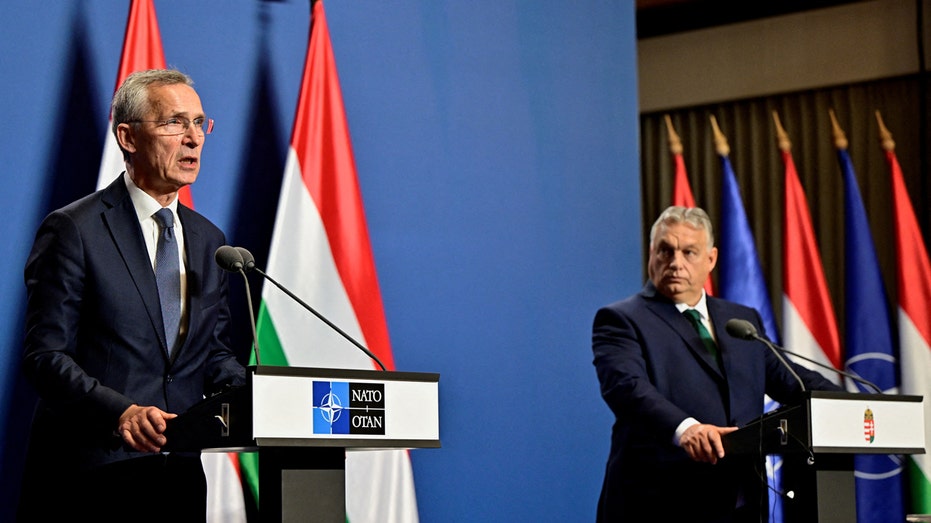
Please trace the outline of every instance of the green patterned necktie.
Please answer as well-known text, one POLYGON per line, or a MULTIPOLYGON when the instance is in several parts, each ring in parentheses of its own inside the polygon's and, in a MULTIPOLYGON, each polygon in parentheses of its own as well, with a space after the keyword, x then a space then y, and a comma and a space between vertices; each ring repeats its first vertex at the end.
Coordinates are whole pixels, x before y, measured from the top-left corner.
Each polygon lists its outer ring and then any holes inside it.
POLYGON ((718 348, 712 336, 701 321, 700 313, 694 309, 688 309, 683 311, 683 315, 687 318, 698 333, 707 351, 717 360, 718 356, 718 348))

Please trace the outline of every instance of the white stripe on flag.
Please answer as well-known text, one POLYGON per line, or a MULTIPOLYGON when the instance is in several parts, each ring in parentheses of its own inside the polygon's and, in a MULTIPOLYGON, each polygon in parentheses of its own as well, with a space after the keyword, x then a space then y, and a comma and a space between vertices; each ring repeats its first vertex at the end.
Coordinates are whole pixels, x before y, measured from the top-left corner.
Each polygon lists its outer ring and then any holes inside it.
POLYGON ((202 461, 207 481, 207 507, 208 521, 214 521, 220 523, 246 523, 247 521, 244 496, 238 473, 229 455, 225 453, 202 453, 202 461))
POLYGON ((414 488, 414 480, 409 457, 406 450, 379 451, 351 452, 347 455, 346 469, 347 519, 353 523, 380 523, 386 521, 386 515, 392 515, 392 522, 417 522, 419 518, 414 488), (377 493, 377 496, 365 497, 358 495, 365 492, 377 493))
MULTIPOLYGON (((828 366, 832 366, 824 351, 819 345, 795 306, 788 295, 783 295, 783 342, 786 349, 794 352, 828 366)), ((840 378, 838 374, 819 367, 809 362, 799 359, 794 359, 792 361, 819 373, 836 384, 840 385, 840 378)))
MULTIPOLYGON (((266 272, 359 342, 365 344, 358 322, 335 264, 320 214, 302 180, 296 153, 290 148, 288 157, 266 272)), ((416 522, 418 518, 413 476, 409 457, 406 450, 349 452, 346 461, 346 506, 348 520, 353 523, 416 522)), ((272 285, 264 285, 263 300, 276 327, 276 332, 290 366, 371 369, 373 364, 367 356, 272 285)))
MULTIPOLYGON (((925 448, 931 450, 931 347, 918 330, 912 320, 904 310, 899 307, 898 314, 898 324, 900 337, 902 390, 906 394, 924 396, 925 448)), ((927 453, 911 456, 926 478, 931 478, 931 456, 927 453)))
POLYGON ((107 186, 126 169, 121 152, 114 136, 108 126, 97 184, 97 190, 101 189, 107 186))
MULTIPOLYGON (((300 168, 295 151, 291 148, 289 152, 270 251, 267 273, 356 340, 364 344, 359 324, 335 264, 321 217, 301 178, 300 168)), ((276 331, 290 366, 301 367, 350 368, 372 369, 372 365, 368 357, 357 348, 274 286, 266 284, 263 288, 263 300, 276 327, 276 331)))

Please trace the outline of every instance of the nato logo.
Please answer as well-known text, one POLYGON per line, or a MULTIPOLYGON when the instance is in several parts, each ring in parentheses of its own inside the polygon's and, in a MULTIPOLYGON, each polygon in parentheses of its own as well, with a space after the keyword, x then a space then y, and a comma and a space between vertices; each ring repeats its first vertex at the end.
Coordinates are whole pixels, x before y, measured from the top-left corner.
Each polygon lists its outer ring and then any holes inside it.
POLYGON ((384 423, 385 411, 384 384, 313 381, 313 434, 354 434, 385 435, 384 423))
POLYGON ((313 381, 313 425, 315 434, 349 434, 349 416, 343 406, 349 397, 349 384, 345 382, 331 382, 313 381))

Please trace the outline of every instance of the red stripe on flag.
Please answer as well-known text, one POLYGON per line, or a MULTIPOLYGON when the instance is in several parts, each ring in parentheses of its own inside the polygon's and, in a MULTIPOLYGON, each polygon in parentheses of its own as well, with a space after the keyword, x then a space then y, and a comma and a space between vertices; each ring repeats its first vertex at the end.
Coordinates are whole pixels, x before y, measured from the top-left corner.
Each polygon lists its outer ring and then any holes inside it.
POLYGON ((928 344, 931 345, 931 266, 925 245, 904 180, 902 171, 894 151, 886 151, 886 159, 891 171, 896 229, 896 249, 898 264, 898 299, 900 307, 904 310, 928 344))
MULTIPOLYGON (((681 153, 672 155, 675 163, 675 175, 673 191, 673 205, 691 208, 697 207, 695 201, 688 178, 683 156, 681 153)), ((705 292, 709 295, 713 295, 713 283, 710 274, 704 285, 705 292)))
POLYGON ((133 0, 131 3, 115 90, 119 87, 131 73, 142 70, 153 69, 164 69, 166 65, 157 18, 152 0, 133 0))
POLYGON ((239 454, 234 452, 228 452, 226 455, 230 461, 237 479, 241 484, 242 478, 242 474, 240 466, 239 454))
POLYGON ((687 175, 684 159, 682 154, 673 154, 675 165, 675 175, 673 191, 673 205, 692 208, 697 206, 696 205, 687 175))
POLYGON ((395 369, 364 211, 337 72, 322 1, 316 1, 313 7, 312 27, 291 142, 300 163, 303 181, 316 205, 325 227, 336 266, 356 315, 367 346, 384 364, 389 371, 395 369))
POLYGON ((785 259, 784 266, 784 291, 799 313, 806 325, 832 365, 840 369, 841 361, 839 336, 834 312, 823 271, 823 267, 809 214, 807 201, 790 152, 783 150, 782 155, 785 167, 785 207, 784 248, 785 259))

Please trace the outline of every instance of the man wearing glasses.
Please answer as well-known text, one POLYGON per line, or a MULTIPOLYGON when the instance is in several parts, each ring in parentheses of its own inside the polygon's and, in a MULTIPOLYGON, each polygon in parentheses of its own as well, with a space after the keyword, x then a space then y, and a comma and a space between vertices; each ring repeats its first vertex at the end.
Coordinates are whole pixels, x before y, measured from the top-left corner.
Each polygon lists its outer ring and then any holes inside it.
POLYGON ((223 386, 244 384, 244 371, 230 347, 227 277, 214 262, 214 251, 226 242, 223 233, 204 217, 178 203, 178 190, 196 181, 206 134, 213 129, 189 77, 175 70, 152 70, 131 74, 113 96, 111 128, 124 155, 125 172, 109 186, 51 213, 41 224, 24 270, 28 297, 23 371, 40 395, 33 426, 20 506, 21 521, 205 520, 206 482, 198 454, 163 453, 166 422, 223 386))

